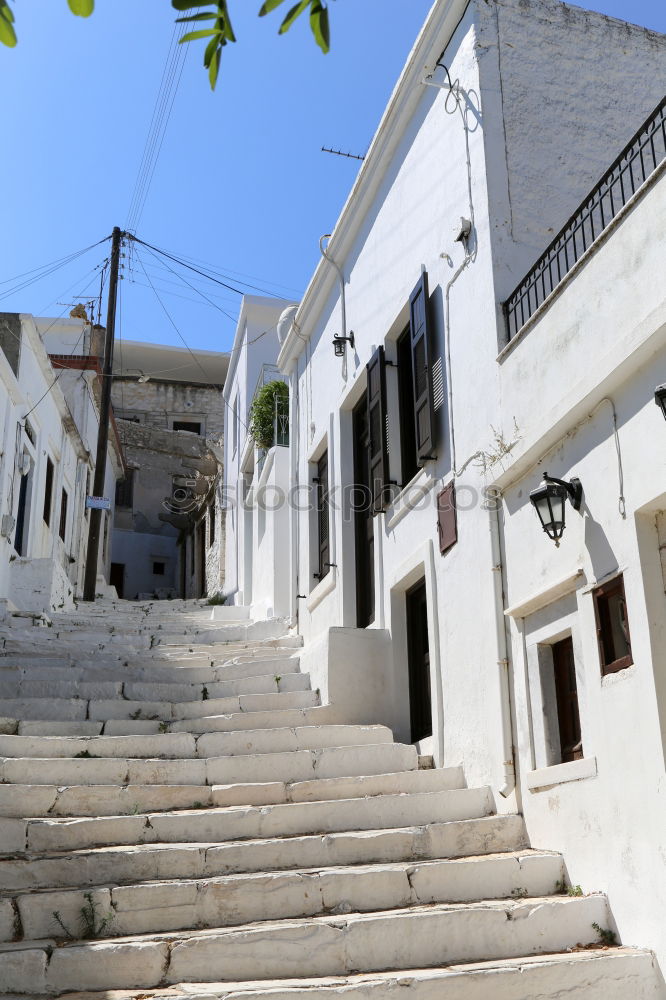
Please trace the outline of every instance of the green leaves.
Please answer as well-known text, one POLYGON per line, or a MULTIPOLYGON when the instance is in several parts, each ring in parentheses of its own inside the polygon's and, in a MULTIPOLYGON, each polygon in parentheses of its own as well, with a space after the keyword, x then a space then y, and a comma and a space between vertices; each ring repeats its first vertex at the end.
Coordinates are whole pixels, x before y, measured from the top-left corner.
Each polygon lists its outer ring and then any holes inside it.
POLYGON ((94 10, 94 0, 68 0, 68 4, 72 13, 79 16, 86 17, 90 16, 94 10))
POLYGON ((17 40, 13 25, 14 17, 13 13, 6 0, 0 0, 0 42, 9 47, 13 47, 17 44, 17 40))
MULTIPOLYGON (((213 11, 200 12, 177 19, 177 23, 193 23, 205 21, 213 21, 214 25, 208 28, 200 28, 184 34, 179 40, 180 44, 204 38, 209 38, 204 54, 203 63, 208 72, 211 89, 215 89, 219 70, 222 49, 227 43, 236 41, 228 11, 227 0, 217 0, 217 2, 209 5, 214 7, 213 11)), ((187 11, 205 6, 201 1, 195 2, 191 0, 171 0, 173 7, 180 11, 187 11)))
MULTIPOLYGON (((310 7, 310 27, 317 43, 323 52, 327 53, 330 48, 330 35, 328 11, 324 0, 301 0, 290 9, 280 25, 279 34, 283 34, 288 31, 297 18, 310 7)), ((265 0, 259 12, 259 16, 264 16, 274 10, 284 2, 284 0, 265 0)))

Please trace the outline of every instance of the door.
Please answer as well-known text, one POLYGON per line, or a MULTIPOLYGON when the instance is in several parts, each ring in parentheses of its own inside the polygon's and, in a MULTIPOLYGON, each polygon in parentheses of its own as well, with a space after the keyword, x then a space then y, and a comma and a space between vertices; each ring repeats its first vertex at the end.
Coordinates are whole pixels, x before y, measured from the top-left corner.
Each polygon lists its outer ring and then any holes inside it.
POLYGON ((115 587, 119 598, 124 598, 124 586, 125 564, 116 563, 112 562, 111 564, 109 581, 111 585, 115 587))
POLYGON ((552 645, 552 649, 561 755, 561 762, 572 761, 583 757, 574 653, 572 637, 570 636, 552 645))
POLYGON ((16 527, 14 539, 14 547, 19 556, 24 556, 27 544, 27 527, 26 522, 28 491, 28 486, 29 474, 23 474, 20 480, 16 527))
POLYGON ((374 526, 370 488, 369 453, 369 430, 367 401, 365 393, 353 411, 354 487, 352 500, 355 534, 356 589, 357 627, 364 628, 374 621, 374 526))
POLYGON ((427 605, 425 579, 406 592, 406 607, 411 736, 412 743, 433 735, 432 723, 427 605))

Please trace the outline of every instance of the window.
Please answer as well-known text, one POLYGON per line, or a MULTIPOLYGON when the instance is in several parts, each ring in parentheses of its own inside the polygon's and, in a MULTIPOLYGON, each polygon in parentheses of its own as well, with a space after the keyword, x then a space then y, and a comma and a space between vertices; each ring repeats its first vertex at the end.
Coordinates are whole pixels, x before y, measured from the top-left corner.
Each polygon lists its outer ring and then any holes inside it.
POLYGON ((568 637, 552 645, 552 652, 561 762, 566 762, 579 759, 583 757, 573 643, 572 636, 568 637))
POLYGON ((162 576, 165 575, 165 561, 153 561, 153 570, 152 568, 153 575, 158 575, 162 576))
POLYGON ((215 539, 216 516, 215 513, 215 504, 211 503, 209 506, 209 546, 213 546, 215 539))
POLYGON ((318 570, 312 575, 321 581, 328 573, 330 568, 329 504, 328 487, 329 483, 328 470, 328 451, 325 451, 317 462, 317 475, 314 480, 317 487, 316 495, 317 505, 317 534, 318 556, 318 570))
POLYGON ((593 593, 598 641, 602 676, 619 671, 633 664, 632 654, 623 579, 621 575, 608 583, 595 589, 593 593))
POLYGON ((171 428, 175 431, 185 431, 201 435, 201 423, 192 421, 178 421, 174 420, 171 428))
POLYGON ((47 458, 45 485, 43 518, 45 523, 50 526, 51 517, 52 499, 54 471, 54 465, 50 458, 47 458))
POLYGON ((59 536, 65 543, 66 535, 67 519, 68 497, 67 491, 63 488, 62 491, 60 513, 59 532, 59 536))
POLYGON ((239 397, 237 392, 233 406, 232 429, 232 440, 233 444, 232 451, 232 456, 236 454, 238 444, 239 432, 238 420, 239 408, 239 397))
POLYGON ((457 541, 457 517, 455 493, 455 483, 451 481, 437 496, 437 523, 440 552, 443 556, 457 541))
POLYGON ((409 299, 413 389, 414 403, 414 419, 417 463, 421 464, 435 456, 434 421, 431 370, 431 330, 427 273, 424 271, 409 299))
POLYGON ((125 508, 132 508, 133 504, 133 492, 134 470, 128 470, 124 478, 116 483, 115 506, 125 508))
POLYGON ((419 469, 416 451, 416 435, 414 419, 414 401, 410 329, 408 326, 397 341, 397 363, 400 427, 401 477, 404 487, 417 473, 419 469))

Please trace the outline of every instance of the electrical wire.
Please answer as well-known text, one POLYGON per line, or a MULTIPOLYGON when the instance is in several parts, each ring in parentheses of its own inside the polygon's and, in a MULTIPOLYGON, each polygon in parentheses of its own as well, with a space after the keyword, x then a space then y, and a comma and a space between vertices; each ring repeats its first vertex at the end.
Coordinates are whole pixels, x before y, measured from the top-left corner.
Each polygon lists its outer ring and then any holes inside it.
POLYGON ((168 310, 160 297, 144 267, 140 256, 137 253, 137 258, 142 269, 161 307, 178 336, 192 357, 196 364, 202 372, 208 382, 208 374, 198 360, 185 340, 183 336, 168 310))
MULTIPOLYGON (((33 272, 25 272, 25 274, 33 273, 34 276, 18 283, 0 293, 0 300, 7 298, 14 294, 23 291, 24 289, 50 275, 76 260, 105 241, 108 237, 90 246, 85 248, 55 262, 40 269, 33 269, 33 272), (40 273, 34 274, 35 270, 40 273)), ((16 277, 11 279, 7 279, 1 284, 6 284, 10 281, 15 281, 16 277)), ((18 279, 23 276, 17 276, 18 279)))
MULTIPOLYGON (((210 305, 222 313, 226 317, 236 324, 236 318, 214 302, 206 295, 171 268, 166 264, 167 269, 182 281, 186 285, 210 305)), ((149 248, 149 252, 154 257, 157 255, 149 248)), ((139 260, 143 261, 139 254, 139 260)))
MULTIPOLYGON (((294 294, 301 295, 294 287, 280 284, 246 272, 237 271, 230 268, 225 268, 221 265, 213 264, 209 262, 175 250, 169 251, 187 263, 200 265, 209 273, 220 277, 243 278, 250 278, 256 281, 261 282, 266 286, 272 286, 275 288, 280 288, 294 294)), ((239 281, 242 285, 245 282, 239 281)))
POLYGON ((180 40, 188 29, 186 24, 175 24, 173 30, 152 114, 147 136, 133 189, 125 228, 131 231, 135 230, 142 215, 152 182, 181 80, 188 47, 180 45, 180 40))

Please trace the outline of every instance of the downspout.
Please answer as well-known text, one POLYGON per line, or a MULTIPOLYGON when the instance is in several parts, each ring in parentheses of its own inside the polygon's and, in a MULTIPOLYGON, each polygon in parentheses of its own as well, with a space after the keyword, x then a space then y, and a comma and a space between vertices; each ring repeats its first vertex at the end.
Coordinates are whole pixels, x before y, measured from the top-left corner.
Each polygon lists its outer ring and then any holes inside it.
MULTIPOLYGON (((319 244, 321 253, 325 260, 334 267, 337 273, 340 285, 341 307, 341 323, 342 331, 341 336, 346 339, 347 335, 346 300, 344 275, 339 265, 328 255, 327 250, 323 247, 324 240, 330 240, 332 234, 325 234, 320 239, 319 244)), ((343 358, 342 371, 343 380, 347 381, 347 354, 345 349, 343 358)))
POLYGON ((514 791, 516 784, 515 755, 513 736, 512 705, 510 686, 511 664, 509 654, 508 625, 505 613, 506 607, 506 590, 505 567, 503 553, 500 497, 495 494, 488 502, 495 612, 496 640, 502 738, 502 764, 504 784, 498 790, 501 797, 506 798, 514 791))

